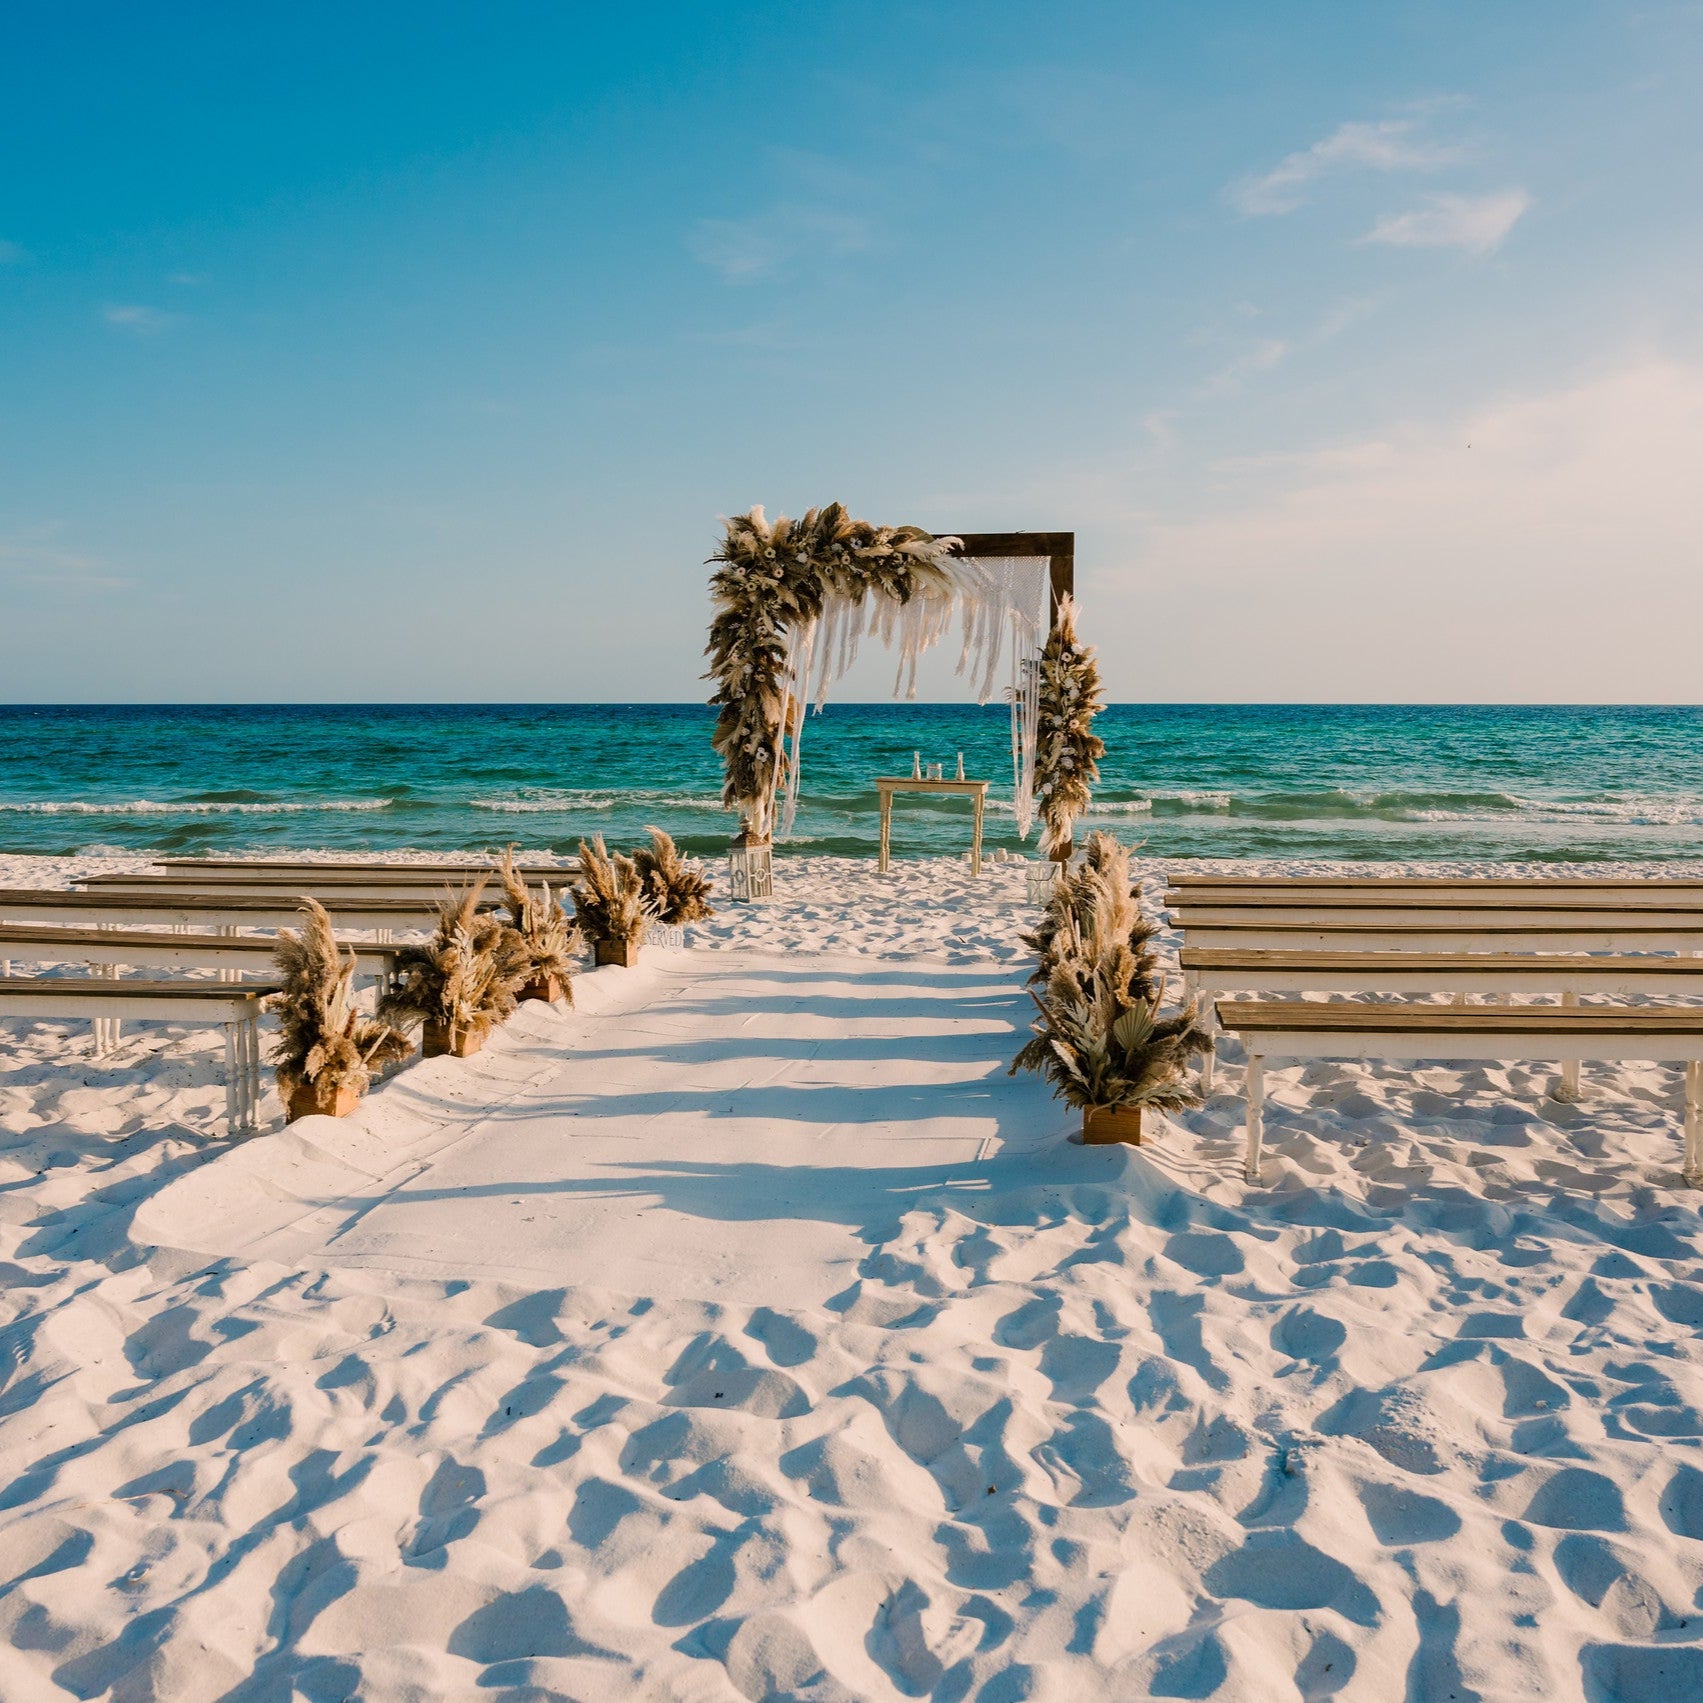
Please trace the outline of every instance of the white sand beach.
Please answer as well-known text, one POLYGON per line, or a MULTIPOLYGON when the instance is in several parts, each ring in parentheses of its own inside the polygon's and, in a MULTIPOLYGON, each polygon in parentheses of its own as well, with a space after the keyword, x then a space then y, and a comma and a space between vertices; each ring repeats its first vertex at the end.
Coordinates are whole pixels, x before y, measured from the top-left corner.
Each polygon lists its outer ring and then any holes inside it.
MULTIPOLYGON (((82 1024, 0 1024, 0 1698, 33 1699, 775 1699, 1679 1699, 1703 1694, 1703 1199, 1680 1184, 1678 1067, 1588 1064, 1579 1104, 1548 1098, 1554 1069, 1476 1064, 1310 1064, 1269 1070, 1263 1182, 1241 1181, 1240 1053, 1228 1042, 1207 1104, 1161 1121, 1141 1150, 1073 1146, 1074 1114, 1005 1067, 1028 1027, 1026 905, 1018 867, 800 859, 777 863, 777 898, 690 929, 688 948, 580 976, 573 1010, 526 1006, 477 1057, 412 1063, 346 1118, 283 1123, 272 1092, 257 1137, 226 1139, 217 1034, 150 1026, 95 1061, 82 1024)), ((0 884, 45 885, 142 859, 4 859, 0 884)))

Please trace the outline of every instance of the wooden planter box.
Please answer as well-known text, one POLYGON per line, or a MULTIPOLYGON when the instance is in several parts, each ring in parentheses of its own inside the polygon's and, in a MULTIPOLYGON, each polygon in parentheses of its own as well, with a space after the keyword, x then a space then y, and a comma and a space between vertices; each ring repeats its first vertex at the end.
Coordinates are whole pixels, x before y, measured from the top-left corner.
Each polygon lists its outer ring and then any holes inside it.
POLYGON ((564 986, 560 978, 550 975, 524 984, 517 997, 521 1002, 532 1001, 559 1003, 565 996, 564 986))
POLYGON ((422 1055, 427 1058, 446 1056, 465 1058, 478 1053, 483 1047, 485 1036, 453 1031, 446 1026, 427 1021, 422 1030, 422 1055))
POLYGON ((640 947, 638 940, 629 939, 625 940, 598 940, 594 942, 594 961, 597 966, 613 965, 628 968, 637 964, 640 947))
POLYGON ((1142 1138, 1142 1119, 1140 1106, 1091 1108, 1084 1110, 1083 1141, 1085 1145, 1118 1144, 1140 1145, 1142 1138))
POLYGON ((329 1092, 321 1085, 307 1084, 296 1089, 289 1098, 287 1108, 287 1121, 292 1122, 309 1115, 321 1115, 340 1117, 350 1114, 360 1102, 361 1096, 359 1091, 345 1084, 329 1092))

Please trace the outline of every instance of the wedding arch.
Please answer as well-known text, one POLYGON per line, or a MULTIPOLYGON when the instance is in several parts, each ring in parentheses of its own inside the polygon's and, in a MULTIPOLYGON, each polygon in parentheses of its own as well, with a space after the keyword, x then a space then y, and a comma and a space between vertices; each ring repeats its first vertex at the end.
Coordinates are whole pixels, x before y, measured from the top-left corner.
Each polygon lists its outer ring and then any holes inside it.
POLYGON ((1040 769, 1063 762, 1080 788, 1093 779, 1100 746, 1089 726, 1099 707, 1092 658, 1074 635, 1074 534, 1066 532, 935 535, 913 526, 879 526, 855 519, 837 502, 795 518, 767 518, 761 506, 726 521, 711 581, 714 612, 707 649, 718 717, 713 740, 725 767, 723 803, 741 816, 735 847, 764 848, 789 833, 796 808, 806 705, 821 707, 831 687, 851 666, 866 635, 898 647, 895 696, 914 696, 918 658, 948 633, 956 614, 963 637, 957 672, 970 679, 980 704, 994 696, 1002 657, 1008 656, 1018 830, 1027 838, 1040 787, 1053 788, 1040 769), (1044 697, 1051 739, 1039 740, 1044 697), (1064 677, 1084 661, 1092 680, 1064 677))

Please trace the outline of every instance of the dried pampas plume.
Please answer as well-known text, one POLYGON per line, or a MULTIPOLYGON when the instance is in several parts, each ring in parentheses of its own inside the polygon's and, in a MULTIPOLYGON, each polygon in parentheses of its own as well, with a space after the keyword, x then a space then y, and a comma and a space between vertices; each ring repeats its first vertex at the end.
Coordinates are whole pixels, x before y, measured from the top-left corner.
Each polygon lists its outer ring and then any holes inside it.
POLYGON ((580 930, 590 941, 641 942, 647 925, 654 917, 635 860, 621 853, 609 854, 602 835, 597 835, 589 842, 579 842, 579 879, 570 887, 580 930))
POLYGON ((571 979, 579 936, 547 882, 541 882, 537 892, 530 891, 515 865, 513 846, 506 849, 497 873, 509 912, 509 924, 521 941, 528 960, 527 983, 538 983, 554 977, 559 983, 568 1002, 572 1003, 571 979))
POLYGON ((1107 832, 1096 831, 1086 839, 1082 866, 1066 870, 1056 883, 1036 927, 1019 938, 1037 954, 1037 966, 1028 979, 1031 984, 1046 984, 1074 938, 1111 942, 1123 940, 1139 958, 1144 968, 1137 990, 1143 999, 1151 997, 1157 985, 1157 963, 1148 945, 1160 931, 1156 922, 1142 915, 1131 872, 1129 849, 1107 832), (1070 936, 1066 924, 1075 921, 1076 936, 1070 936))
POLYGON ((287 1097, 305 1087, 332 1093, 345 1087, 361 1094, 370 1084, 373 1070, 409 1058, 413 1048, 408 1036, 388 1022, 358 1011, 354 988, 355 954, 341 955, 329 915, 317 901, 304 897, 300 907, 306 923, 299 934, 287 929, 279 930, 274 957, 285 981, 281 991, 269 997, 268 1007, 279 1015, 279 1032, 271 1055, 280 1091, 287 1097))
POLYGON ((486 882, 482 879, 458 898, 448 897, 440 904, 436 930, 430 943, 402 948, 398 955, 398 984, 380 1005, 381 1015, 396 1021, 429 1023, 443 1029, 453 1042, 481 1039, 516 1009, 518 991, 529 978, 530 956, 519 934, 496 915, 479 909, 486 882))
POLYGON ((700 865, 682 858, 670 834, 656 827, 650 827, 651 845, 634 850, 633 860, 641 879, 645 898, 657 920, 665 924, 677 925, 706 920, 715 914, 709 901, 710 881, 700 865))

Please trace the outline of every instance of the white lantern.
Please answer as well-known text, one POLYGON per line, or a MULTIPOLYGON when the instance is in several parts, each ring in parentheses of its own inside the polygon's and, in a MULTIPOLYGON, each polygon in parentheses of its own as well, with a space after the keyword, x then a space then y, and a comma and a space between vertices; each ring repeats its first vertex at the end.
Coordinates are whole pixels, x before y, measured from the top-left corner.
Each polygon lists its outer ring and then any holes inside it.
POLYGON ((747 841, 742 834, 729 848, 730 897, 735 902, 756 902, 770 899, 773 895, 772 874, 772 843, 768 841, 747 841))

